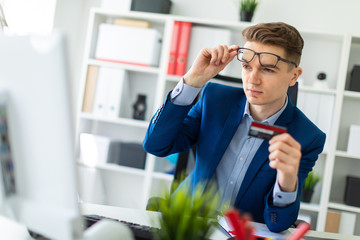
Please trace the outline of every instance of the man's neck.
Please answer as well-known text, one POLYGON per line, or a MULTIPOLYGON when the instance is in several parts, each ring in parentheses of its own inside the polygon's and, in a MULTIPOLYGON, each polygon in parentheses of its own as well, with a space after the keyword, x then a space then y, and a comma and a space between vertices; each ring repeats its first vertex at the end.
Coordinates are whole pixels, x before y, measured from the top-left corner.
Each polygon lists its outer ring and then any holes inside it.
POLYGON ((255 121, 257 121, 261 122, 267 119, 279 111, 284 105, 286 101, 286 97, 287 97, 286 95, 283 99, 283 101, 279 101, 275 103, 271 104, 263 105, 254 105, 249 103, 249 108, 251 115, 255 121))

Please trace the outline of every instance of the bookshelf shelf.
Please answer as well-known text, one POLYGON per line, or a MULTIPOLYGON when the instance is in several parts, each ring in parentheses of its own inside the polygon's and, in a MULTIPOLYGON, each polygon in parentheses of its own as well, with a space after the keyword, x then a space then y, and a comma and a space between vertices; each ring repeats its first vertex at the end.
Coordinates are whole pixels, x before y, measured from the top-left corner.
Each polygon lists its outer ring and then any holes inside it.
POLYGON ((360 156, 358 155, 350 154, 344 151, 336 151, 335 155, 338 157, 342 157, 356 159, 360 159, 360 156))
POLYGON ((299 91, 315 93, 320 93, 325 94, 334 95, 336 94, 336 90, 334 89, 322 89, 316 88, 309 86, 299 86, 299 91))
POLYGON ((352 212, 356 213, 360 213, 360 208, 358 207, 357 207, 346 205, 342 203, 329 202, 329 208, 337 209, 338 210, 352 212))
POLYGON ((131 71, 142 72, 147 73, 158 74, 160 70, 159 68, 155 67, 147 67, 134 65, 128 64, 119 63, 103 61, 93 59, 89 59, 88 61, 88 65, 92 65, 96 66, 103 67, 117 68, 131 71))
POLYGON ((81 113, 80 116, 80 118, 85 119, 104 122, 117 124, 130 126, 144 128, 146 129, 148 127, 149 123, 150 122, 145 121, 132 119, 126 118, 113 118, 98 116, 94 115, 90 113, 81 113))
POLYGON ((360 92, 350 91, 346 90, 344 93, 344 96, 348 98, 360 99, 360 92))
POLYGON ((301 202, 300 205, 300 209, 303 210, 311 211, 315 212, 319 212, 320 210, 320 205, 318 204, 311 203, 307 203, 301 202))
POLYGON ((90 165, 79 160, 78 163, 79 165, 91 168, 95 168, 98 169, 111 171, 119 173, 134 175, 144 177, 145 175, 145 171, 141 169, 137 169, 130 167, 123 166, 109 163, 103 164, 90 165))
POLYGON ((168 181, 172 182, 174 178, 174 175, 172 174, 163 173, 159 172, 154 172, 153 174, 152 172, 152 177, 155 179, 159 179, 168 181))

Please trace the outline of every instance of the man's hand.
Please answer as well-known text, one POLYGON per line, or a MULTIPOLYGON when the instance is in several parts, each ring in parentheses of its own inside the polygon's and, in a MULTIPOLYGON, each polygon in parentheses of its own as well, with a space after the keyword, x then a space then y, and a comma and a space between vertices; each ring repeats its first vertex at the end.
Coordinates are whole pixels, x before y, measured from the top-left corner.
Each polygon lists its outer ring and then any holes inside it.
POLYGON ((269 142, 270 145, 269 148, 270 155, 269 156, 270 164, 269 162, 270 167, 276 169, 278 174, 278 182, 280 187, 282 191, 287 192, 294 192, 296 189, 297 180, 298 172, 301 156, 301 146, 292 136, 287 133, 285 133, 278 135, 274 136, 269 142))
POLYGON ((229 64, 237 54, 236 49, 240 47, 236 45, 229 46, 225 45, 220 45, 214 48, 205 48, 201 50, 201 51, 195 60, 192 66, 188 72, 184 76, 184 82, 188 85, 194 87, 200 88, 204 86, 209 80, 215 76, 229 64))

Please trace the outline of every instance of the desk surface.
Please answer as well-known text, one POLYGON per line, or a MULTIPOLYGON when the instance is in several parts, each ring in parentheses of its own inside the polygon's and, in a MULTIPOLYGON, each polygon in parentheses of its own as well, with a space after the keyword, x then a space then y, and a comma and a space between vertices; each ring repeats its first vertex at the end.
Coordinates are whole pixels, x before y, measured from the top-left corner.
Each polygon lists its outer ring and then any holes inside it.
MULTIPOLYGON (((117 219, 136 223, 155 227, 159 227, 157 219, 158 219, 160 213, 142 210, 125 208, 108 206, 103 205, 89 204, 81 204, 82 214, 95 214, 117 219)), ((338 234, 322 232, 313 231, 309 231, 306 236, 311 240, 316 238, 321 239, 352 240, 360 240, 360 236, 354 236, 338 234)), ((215 230, 210 239, 222 240, 226 240, 227 236, 219 230, 215 230)))

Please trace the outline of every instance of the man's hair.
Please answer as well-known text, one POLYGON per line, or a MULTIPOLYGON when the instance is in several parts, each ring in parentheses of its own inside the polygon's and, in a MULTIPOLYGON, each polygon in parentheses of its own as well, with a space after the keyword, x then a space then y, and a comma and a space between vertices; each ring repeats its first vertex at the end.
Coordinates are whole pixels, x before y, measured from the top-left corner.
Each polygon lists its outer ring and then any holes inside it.
POLYGON ((296 62, 299 66, 304 43, 303 39, 300 34, 296 28, 292 26, 282 22, 275 22, 273 23, 263 23, 255 25, 245 28, 242 32, 243 37, 245 41, 251 41, 258 42, 263 44, 276 46, 280 47, 284 49, 286 54, 285 58, 296 62))

